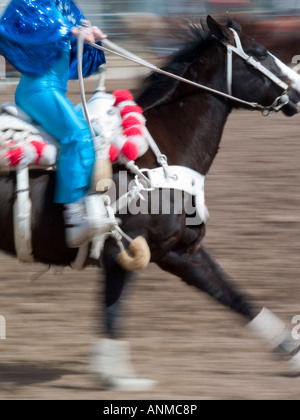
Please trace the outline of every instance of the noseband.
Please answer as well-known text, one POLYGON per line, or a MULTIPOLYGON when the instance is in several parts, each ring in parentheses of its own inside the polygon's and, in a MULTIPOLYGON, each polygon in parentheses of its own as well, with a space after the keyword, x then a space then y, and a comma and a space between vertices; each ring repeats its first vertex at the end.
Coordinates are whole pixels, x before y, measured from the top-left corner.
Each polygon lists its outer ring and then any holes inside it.
POLYGON ((237 32, 233 29, 229 28, 233 33, 235 42, 235 46, 225 42, 221 41, 227 50, 227 84, 228 94, 232 96, 233 70, 233 52, 242 58, 248 64, 264 75, 268 78, 277 86, 283 90, 283 94, 276 98, 272 105, 268 107, 264 107, 260 105, 259 108, 263 107, 265 112, 277 112, 290 101, 287 93, 289 86, 275 75, 258 61, 254 58, 246 53, 243 48, 241 42, 240 38, 237 32))

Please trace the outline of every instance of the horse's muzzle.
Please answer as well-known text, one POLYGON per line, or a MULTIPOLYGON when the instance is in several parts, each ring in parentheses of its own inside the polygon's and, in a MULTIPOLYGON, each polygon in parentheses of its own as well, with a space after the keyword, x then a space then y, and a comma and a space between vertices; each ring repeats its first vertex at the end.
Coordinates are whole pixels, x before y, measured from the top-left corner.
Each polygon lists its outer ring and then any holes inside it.
POLYGON ((300 111, 300 102, 296 103, 291 99, 290 99, 288 103, 282 108, 282 111, 286 116, 291 117, 299 113, 300 111))

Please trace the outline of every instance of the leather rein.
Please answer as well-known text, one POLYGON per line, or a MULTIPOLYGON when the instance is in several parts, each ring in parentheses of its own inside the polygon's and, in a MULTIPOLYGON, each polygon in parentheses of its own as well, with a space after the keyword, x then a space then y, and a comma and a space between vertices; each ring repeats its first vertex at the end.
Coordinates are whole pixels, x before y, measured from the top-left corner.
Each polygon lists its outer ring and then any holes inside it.
POLYGON ((233 28, 228 28, 232 31, 236 45, 234 46, 226 42, 220 41, 227 49, 227 85, 228 93, 223 92, 166 71, 141 58, 121 47, 106 39, 102 41, 102 46, 94 43, 88 43, 92 46, 105 52, 111 53, 120 57, 136 63, 149 69, 155 72, 172 78, 217 95, 257 110, 262 111, 265 115, 269 115, 270 113, 279 111, 289 102, 289 98, 287 92, 289 88, 288 84, 284 82, 275 75, 254 58, 246 53, 243 48, 238 34, 233 28), (273 103, 267 106, 254 102, 245 101, 232 95, 233 67, 233 60, 232 58, 233 52, 242 58, 248 64, 267 77, 277 86, 283 90, 283 93, 275 99, 273 103))

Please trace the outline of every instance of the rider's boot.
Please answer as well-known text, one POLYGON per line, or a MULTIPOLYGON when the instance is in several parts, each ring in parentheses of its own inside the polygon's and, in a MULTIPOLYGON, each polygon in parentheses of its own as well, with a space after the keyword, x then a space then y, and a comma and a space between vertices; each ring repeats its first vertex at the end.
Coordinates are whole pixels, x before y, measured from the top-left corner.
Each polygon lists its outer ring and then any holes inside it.
POLYGON ((99 194, 88 194, 76 202, 65 205, 64 215, 65 223, 65 236, 68 247, 72 248, 76 248, 89 242, 94 238, 102 235, 110 231, 111 227, 115 224, 115 219, 112 219, 109 215, 106 208, 103 196, 99 194))

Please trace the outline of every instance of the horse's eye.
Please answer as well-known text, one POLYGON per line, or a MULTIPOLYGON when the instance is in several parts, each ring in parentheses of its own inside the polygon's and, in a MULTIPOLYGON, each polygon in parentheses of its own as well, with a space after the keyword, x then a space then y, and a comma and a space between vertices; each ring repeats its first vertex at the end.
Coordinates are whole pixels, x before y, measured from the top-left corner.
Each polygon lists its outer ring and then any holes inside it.
POLYGON ((254 56, 260 61, 263 61, 267 59, 268 55, 268 52, 267 51, 263 51, 259 53, 254 56))
POLYGON ((259 61, 263 61, 267 59, 268 55, 268 51, 265 49, 260 49, 256 48, 258 49, 254 49, 253 53, 254 57, 258 59, 259 61))
POLYGON ((260 47, 256 46, 258 47, 253 47, 248 49, 247 53, 255 58, 259 61, 263 61, 267 59, 268 57, 268 52, 266 49, 259 46, 260 47))

